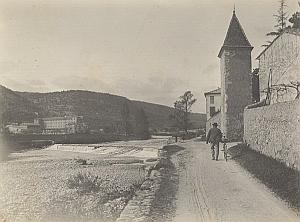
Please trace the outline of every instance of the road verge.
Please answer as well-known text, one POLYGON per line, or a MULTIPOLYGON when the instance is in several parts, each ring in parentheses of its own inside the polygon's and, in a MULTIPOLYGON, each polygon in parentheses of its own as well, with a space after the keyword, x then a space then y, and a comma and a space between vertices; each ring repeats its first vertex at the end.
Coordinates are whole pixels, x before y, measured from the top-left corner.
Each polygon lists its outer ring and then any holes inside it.
POLYGON ((119 222, 139 222, 156 221, 169 214, 173 207, 164 209, 160 206, 172 205, 172 197, 175 196, 176 190, 176 178, 175 167, 170 159, 173 154, 183 149, 183 148, 176 145, 168 145, 158 150, 158 158, 155 164, 150 166, 146 170, 146 178, 139 190, 135 193, 134 197, 130 200, 116 221, 119 222), (169 211, 167 212, 161 212, 164 211, 169 211))

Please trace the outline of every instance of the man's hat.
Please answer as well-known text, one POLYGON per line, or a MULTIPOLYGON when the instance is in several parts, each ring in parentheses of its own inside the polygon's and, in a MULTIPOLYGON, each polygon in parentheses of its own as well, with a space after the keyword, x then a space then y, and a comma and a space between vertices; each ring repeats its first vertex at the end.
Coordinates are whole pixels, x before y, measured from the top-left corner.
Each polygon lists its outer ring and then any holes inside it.
POLYGON ((218 126, 218 123, 214 123, 211 125, 215 126, 218 126))

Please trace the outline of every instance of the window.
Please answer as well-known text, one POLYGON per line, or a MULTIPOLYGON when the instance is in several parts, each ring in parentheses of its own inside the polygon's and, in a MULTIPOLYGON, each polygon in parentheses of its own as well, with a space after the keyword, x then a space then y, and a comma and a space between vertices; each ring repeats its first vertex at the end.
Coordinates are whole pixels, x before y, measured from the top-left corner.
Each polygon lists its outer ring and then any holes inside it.
POLYGON ((216 111, 215 107, 210 107, 210 116, 212 117, 216 112, 216 111))
POLYGON ((210 96, 210 104, 214 104, 214 96, 210 96))

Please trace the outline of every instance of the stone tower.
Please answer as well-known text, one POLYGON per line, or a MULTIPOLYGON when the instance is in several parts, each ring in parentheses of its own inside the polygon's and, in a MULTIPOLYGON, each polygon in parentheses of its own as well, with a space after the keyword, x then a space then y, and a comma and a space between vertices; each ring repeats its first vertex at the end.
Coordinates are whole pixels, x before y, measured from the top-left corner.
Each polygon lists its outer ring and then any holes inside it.
POLYGON ((251 52, 253 48, 249 42, 237 17, 234 10, 226 36, 223 44, 218 55, 220 59, 221 79, 221 127, 222 131, 230 141, 241 141, 243 138, 243 111, 246 106, 252 103, 251 82, 251 52))

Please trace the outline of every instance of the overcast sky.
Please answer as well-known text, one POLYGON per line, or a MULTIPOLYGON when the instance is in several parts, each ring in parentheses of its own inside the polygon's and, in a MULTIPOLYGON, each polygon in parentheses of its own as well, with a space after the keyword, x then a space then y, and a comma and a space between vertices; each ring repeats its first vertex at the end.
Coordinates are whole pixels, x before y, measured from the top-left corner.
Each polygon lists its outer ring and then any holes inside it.
MULTIPOLYGON (((120 0, 0 0, 0 84, 14 90, 44 92, 73 89, 83 89, 120 95, 133 99, 172 106, 174 101, 187 90, 191 90, 198 100, 194 107, 193 112, 205 112, 205 102, 203 93, 220 86, 220 77, 218 53, 224 39, 231 18, 234 2, 236 6, 236 13, 251 44, 255 47, 252 53, 253 65, 256 66, 255 58, 262 49, 261 45, 267 40, 265 34, 273 29, 274 21, 273 15, 278 7, 278 0, 120 0)), ((287 0, 288 10, 290 14, 298 9, 297 0, 287 0)))

